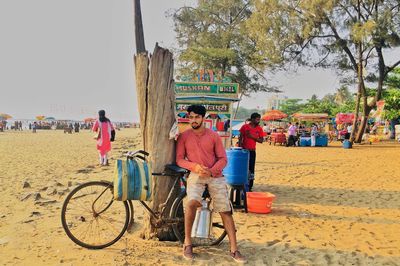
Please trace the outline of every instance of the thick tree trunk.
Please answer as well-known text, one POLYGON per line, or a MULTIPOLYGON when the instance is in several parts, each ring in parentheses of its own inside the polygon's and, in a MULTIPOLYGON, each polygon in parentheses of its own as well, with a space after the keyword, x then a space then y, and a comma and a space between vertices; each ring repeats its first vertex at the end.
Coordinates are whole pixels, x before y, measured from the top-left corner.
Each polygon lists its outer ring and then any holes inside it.
MULTIPOLYGON (((159 47, 157 43, 153 54, 149 60, 147 53, 142 53, 135 56, 135 65, 136 85, 141 128, 143 144, 145 150, 150 153, 150 158, 153 172, 163 172, 165 165, 175 162, 175 141, 169 139, 169 132, 175 121, 175 99, 173 77, 173 58, 172 53, 167 50, 159 47)), ((175 180, 170 177, 161 177, 153 177, 153 200, 150 207, 158 213, 161 209, 162 205, 165 201, 172 186, 175 180)), ((145 238, 157 237, 161 240, 171 240, 172 231, 168 228, 159 230, 151 225, 149 218, 144 233, 145 238)), ((175 188, 177 195, 180 188, 175 188)), ((170 206, 173 202, 169 202, 166 206, 170 206)))
POLYGON ((356 101, 355 114, 353 123, 352 127, 353 129, 351 133, 350 140, 353 143, 355 139, 356 133, 356 127, 358 119, 360 106, 361 94, 360 84, 359 83, 356 101))
POLYGON ((363 115, 361 118, 360 124, 358 128, 357 134, 354 141, 356 143, 361 143, 363 134, 364 134, 365 130, 368 120, 368 116, 363 115))

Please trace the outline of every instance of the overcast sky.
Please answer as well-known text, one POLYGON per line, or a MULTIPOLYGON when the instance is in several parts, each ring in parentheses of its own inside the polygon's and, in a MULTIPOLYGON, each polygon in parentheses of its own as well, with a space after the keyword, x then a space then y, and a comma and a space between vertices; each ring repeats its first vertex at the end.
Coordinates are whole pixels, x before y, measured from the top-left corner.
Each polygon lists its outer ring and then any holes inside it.
MULTIPOLYGON (((96 116, 98 109, 105 109, 112 121, 138 121, 137 106, 133 72, 134 37, 132 0, 0 0, 0 93, 0 111, 10 114, 15 118, 33 118, 37 115, 53 116, 59 119, 79 119, 96 116)), ((146 0, 141 2, 146 44, 146 48, 152 52, 156 41, 166 48, 174 46, 174 33, 171 18, 166 18, 165 11, 195 2, 192 0, 146 0)), ((301 70, 296 75, 281 74, 274 77, 274 82, 280 85, 285 95, 291 98, 309 98, 313 93, 322 96, 338 88, 338 78, 330 71, 301 70)), ((267 94, 258 94, 243 100, 244 107, 265 107, 267 94)))

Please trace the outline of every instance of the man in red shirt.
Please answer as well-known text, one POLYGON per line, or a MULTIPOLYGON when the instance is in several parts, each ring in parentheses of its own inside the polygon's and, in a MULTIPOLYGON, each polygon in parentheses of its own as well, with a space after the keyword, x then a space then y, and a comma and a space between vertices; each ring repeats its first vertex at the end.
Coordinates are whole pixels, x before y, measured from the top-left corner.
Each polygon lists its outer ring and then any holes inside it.
POLYGON ((261 115, 257 113, 252 113, 250 119, 250 123, 242 126, 240 130, 239 142, 239 146, 245 149, 249 150, 249 173, 250 171, 249 180, 249 191, 252 191, 253 186, 254 182, 255 162, 256 158, 256 142, 262 143, 264 134, 262 129, 259 125, 261 117, 261 115))
POLYGON ((187 110, 191 127, 179 136, 176 147, 176 162, 179 166, 190 170, 191 172, 187 181, 187 202, 185 210, 185 238, 183 250, 183 256, 187 259, 194 259, 191 237, 191 232, 196 213, 196 209, 201 206, 202 195, 206 183, 213 202, 213 211, 220 214, 230 242, 230 254, 234 260, 241 263, 246 262, 245 258, 240 253, 237 246, 235 225, 233 220, 231 206, 229 201, 227 188, 222 171, 227 163, 227 156, 221 140, 217 133, 203 126, 203 122, 206 112, 205 107, 200 105, 191 105, 187 110))

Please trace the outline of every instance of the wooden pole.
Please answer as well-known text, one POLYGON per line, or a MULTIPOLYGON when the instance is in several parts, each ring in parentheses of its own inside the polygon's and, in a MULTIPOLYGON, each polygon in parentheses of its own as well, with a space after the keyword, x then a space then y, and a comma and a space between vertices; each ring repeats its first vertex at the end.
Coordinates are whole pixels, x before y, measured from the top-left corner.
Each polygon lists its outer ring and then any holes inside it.
MULTIPOLYGON (((175 162, 175 141, 169 139, 169 132, 175 121, 175 98, 173 76, 173 56, 171 52, 166 49, 160 47, 156 44, 153 54, 150 58, 145 48, 140 2, 140 0, 134 0, 135 33, 136 45, 136 54, 134 58, 138 107, 140 116, 140 126, 143 146, 146 151, 150 153, 150 159, 153 172, 163 172, 166 164, 170 164, 175 162)), ((175 179, 165 176, 156 178, 152 176, 152 185, 153 199, 150 206, 155 212, 159 212, 163 206, 170 190, 174 183, 175 179)), ((175 240, 173 232, 170 228, 162 229, 158 229, 153 226, 150 221, 150 217, 147 217, 146 225, 143 235, 147 239, 155 237, 161 240, 175 240)), ((169 215, 169 209, 173 202, 166 202, 166 214, 169 215)), ((179 187, 174 188, 174 196, 178 197, 179 187)))
POLYGON ((144 34, 142 21, 141 8, 140 0, 133 0, 134 2, 134 13, 135 31, 136 49, 136 53, 139 54, 145 52, 146 52, 144 38, 144 34))
MULTIPOLYGON (((173 76, 173 54, 166 49, 160 47, 156 44, 153 54, 149 60, 147 53, 142 53, 135 56, 135 65, 136 85, 142 137, 144 149, 150 153, 150 159, 153 172, 163 172, 166 164, 170 164, 175 162, 175 143, 174 139, 169 139, 169 132, 175 121, 175 98, 173 76)), ((153 200, 150 207, 155 211, 159 213, 164 204, 170 190, 174 183, 175 179, 168 177, 159 177, 153 177, 153 200)), ((149 219, 148 219, 144 233, 144 238, 151 238, 156 237, 161 240, 174 240, 172 231, 168 228, 162 230, 158 230, 152 226, 149 219)), ((173 202, 167 202, 166 209, 170 208, 173 202)), ((177 196, 179 192, 179 187, 177 187, 174 194, 177 196)), ((165 214, 169 214, 168 210, 165 214)))

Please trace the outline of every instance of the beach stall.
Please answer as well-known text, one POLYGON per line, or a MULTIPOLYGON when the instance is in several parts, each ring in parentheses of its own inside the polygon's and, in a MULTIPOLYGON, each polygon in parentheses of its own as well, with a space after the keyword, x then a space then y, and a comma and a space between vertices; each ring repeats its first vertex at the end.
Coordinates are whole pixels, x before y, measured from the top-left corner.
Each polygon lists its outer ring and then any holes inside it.
MULTIPOLYGON (((292 117, 294 120, 299 122, 300 123, 305 122, 321 124, 327 124, 329 118, 328 114, 324 113, 308 113, 310 114, 302 113, 295 113, 292 117)), ((311 135, 309 130, 306 130, 301 133, 300 140, 300 146, 311 146, 311 135)), ((317 136, 316 137, 316 146, 327 146, 328 144, 328 137, 326 133, 327 132, 321 132, 319 131, 317 136)))
POLYGON ((335 119, 336 124, 352 124, 354 120, 355 116, 354 113, 337 113, 335 119))
MULTIPOLYGON (((279 121, 282 119, 287 117, 288 115, 279 110, 270 110, 265 113, 261 118, 261 120, 270 122, 271 121, 279 121)), ((269 144, 273 143, 274 145, 278 143, 282 145, 287 143, 286 136, 283 131, 283 128, 279 129, 279 126, 276 131, 277 132, 272 132, 270 136, 268 138, 269 144)))
POLYGON ((205 126, 216 131, 222 139, 225 148, 231 148, 232 126, 227 127, 226 124, 230 122, 233 115, 233 103, 239 101, 238 97, 239 89, 239 84, 235 83, 198 82, 175 82, 176 106, 176 113, 178 117, 178 128, 181 133, 189 127, 188 120, 186 117, 187 113, 186 111, 189 105, 198 104, 204 105, 207 111, 206 117, 205 126))

